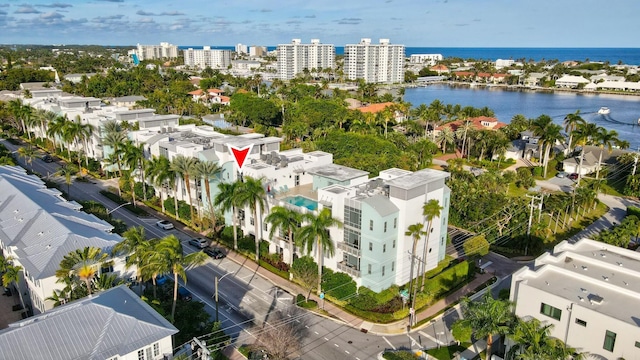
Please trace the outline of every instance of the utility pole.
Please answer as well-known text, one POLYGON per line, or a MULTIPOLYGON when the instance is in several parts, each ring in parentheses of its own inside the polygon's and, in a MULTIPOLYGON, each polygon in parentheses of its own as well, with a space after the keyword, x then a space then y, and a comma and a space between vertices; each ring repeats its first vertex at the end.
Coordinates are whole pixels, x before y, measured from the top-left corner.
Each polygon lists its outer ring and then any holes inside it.
POLYGON ((532 224, 534 208, 536 208, 537 207, 541 212, 544 195, 540 194, 542 195, 526 195, 526 197, 531 198, 530 209, 527 231, 527 236, 531 236, 530 235, 532 224), (539 204, 535 205, 534 202, 537 201, 535 200, 540 201, 539 204))
MULTIPOLYGON (((637 152, 634 158, 634 163, 632 172, 632 176, 634 176, 635 175, 638 161, 638 155, 637 152)), ((640 151, 640 148, 639 149, 640 151)))

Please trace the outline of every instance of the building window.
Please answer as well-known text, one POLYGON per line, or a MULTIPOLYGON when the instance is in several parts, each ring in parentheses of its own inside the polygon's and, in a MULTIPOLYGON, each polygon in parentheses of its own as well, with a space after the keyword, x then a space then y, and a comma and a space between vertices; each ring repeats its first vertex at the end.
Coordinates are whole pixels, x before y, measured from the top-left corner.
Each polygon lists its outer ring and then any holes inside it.
POLYGON ((368 274, 371 274, 372 272, 372 265, 370 264, 368 264, 368 274))
POLYGON ((254 225, 254 218, 252 217, 250 217, 250 225, 254 225))
POLYGON ((369 242, 369 251, 372 251, 373 247, 371 242, 369 242))
POLYGON ((560 320, 561 316, 561 310, 552 306, 542 303, 541 304, 541 308, 540 313, 550 317, 556 320, 560 320))
POLYGON ((386 244, 383 244, 383 253, 387 252, 386 251, 386 244))
POLYGON ((394 225, 393 226, 395 230, 397 227, 397 218, 394 218, 394 225))
POLYGON ((640 341, 636 341, 635 343, 635 347, 640 348, 640 341))
POLYGON ((154 343, 153 346, 153 355, 155 356, 159 356, 160 354, 160 348, 159 343, 154 343))
POLYGON ((387 223, 385 220, 384 225, 384 230, 383 230, 386 234, 387 230, 387 223))
POLYGON ((144 353, 144 349, 140 349, 142 350, 138 350, 137 354, 138 356, 138 360, 145 360, 144 353))
POLYGON ((576 318, 575 321, 575 323, 581 326, 585 327, 587 326, 587 322, 583 320, 576 318))
POLYGON ((613 352, 613 351, 615 344, 616 337, 616 333, 607 330, 605 336, 603 348, 608 351, 613 352))
POLYGON ((395 271, 395 262, 394 260, 391 264, 391 270, 392 272, 395 271))
POLYGON ((370 232, 371 231, 373 231, 373 220, 370 220, 369 225, 370 232))
POLYGON ((263 230, 266 231, 268 230, 268 224, 267 222, 263 222, 263 230))
POLYGON ((113 271, 113 265, 111 264, 103 264, 100 271, 101 274, 108 273, 114 272, 113 271))
POLYGON ((395 248, 396 246, 396 239, 394 239, 392 243, 392 248, 395 248))
POLYGON ((382 266, 382 276, 386 275, 385 274, 385 266, 382 266))

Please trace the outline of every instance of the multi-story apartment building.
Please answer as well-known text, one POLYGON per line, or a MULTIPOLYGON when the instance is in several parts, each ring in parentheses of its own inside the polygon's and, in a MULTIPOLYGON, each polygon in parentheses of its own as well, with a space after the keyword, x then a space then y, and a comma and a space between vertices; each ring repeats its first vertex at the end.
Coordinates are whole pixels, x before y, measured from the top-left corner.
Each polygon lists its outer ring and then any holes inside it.
POLYGON ((253 45, 249 47, 249 53, 250 57, 261 57, 267 54, 267 48, 264 46, 253 45))
POLYGON ((196 49, 190 48, 183 51, 184 59, 184 65, 203 69, 207 67, 214 69, 225 69, 231 65, 231 50, 227 50, 211 49, 210 46, 204 46, 203 49, 196 49))
POLYGON ((637 312, 640 307, 640 253, 587 239, 583 239, 574 244, 563 242, 557 245, 551 253, 546 253, 536 259, 532 267, 525 267, 513 274, 511 286, 510 300, 515 301, 515 314, 521 317, 533 317, 553 326, 550 330, 550 335, 563 341, 580 352, 587 352, 592 358, 605 359, 640 359, 640 317, 637 312))
POLYGON ((283 80, 293 79, 297 74, 302 73, 305 69, 309 71, 335 67, 335 47, 331 44, 321 44, 318 39, 312 39, 310 44, 302 44, 300 39, 293 39, 290 44, 281 44, 277 46, 278 60, 278 77, 283 80))
POLYGON ((235 47, 235 52, 239 55, 244 55, 248 54, 248 46, 240 43, 238 43, 235 47))
MULTIPOLYGON (((132 137, 136 142, 143 143, 151 156, 163 156, 172 159, 179 154, 217 163, 222 169, 219 176, 209 183, 212 199, 217 195, 219 182, 233 182, 241 178, 229 148, 252 146, 241 175, 262 179, 267 197, 267 209, 276 206, 284 206, 303 213, 330 208, 334 217, 344 223, 344 227, 329 229, 336 249, 335 256, 322 259, 324 266, 350 274, 358 284, 379 291, 392 285, 406 283, 410 277, 412 238, 404 233, 410 224, 423 223, 422 206, 431 199, 437 200, 444 209, 439 217, 434 220, 428 243, 420 241, 416 253, 417 262, 424 262, 422 254, 426 254, 426 270, 432 269, 444 258, 450 191, 444 183, 449 173, 429 169, 413 172, 397 169, 383 170, 377 178, 369 179, 368 172, 334 164, 332 155, 321 151, 304 153, 299 149, 280 151, 281 138, 252 134, 233 136, 218 133, 208 126, 183 125, 169 129, 152 129, 136 131, 132 137)), ((255 219, 250 207, 238 210, 237 224, 244 234, 257 235, 261 239, 269 241, 270 252, 281 253, 287 262, 291 253, 285 234, 277 232, 275 238, 268 238, 272 225, 264 221, 268 211, 258 213, 255 219)), ((177 198, 199 205, 199 213, 208 213, 210 202, 204 190, 203 179, 194 180, 190 195, 182 184, 178 184, 177 198)), ((230 226, 233 222, 232 213, 227 212, 224 220, 230 226)), ((160 190, 165 198, 173 194, 167 187, 160 190)), ((302 249, 293 249, 296 256, 307 255, 302 249)))
MULTIPOLYGON (((107 252, 123 239, 118 235, 111 233, 113 226, 95 216, 82 211, 82 206, 74 201, 67 201, 56 188, 47 188, 42 180, 34 175, 28 175, 22 167, 2 166, 0 170, 0 205, 0 246, 5 257, 12 257, 15 264, 23 268, 22 275, 23 279, 18 283, 25 288, 21 292, 26 291, 25 302, 31 306, 34 314, 45 312, 53 308, 54 302, 46 299, 52 296, 54 290, 63 290, 64 284, 58 283, 55 274, 64 256, 73 251, 87 247, 99 247, 107 252)), ((114 272, 126 280, 135 274, 135 269, 125 270, 124 258, 114 258, 112 264, 101 268, 99 273, 114 272)))
POLYGON ((394 45, 389 43, 389 39, 380 39, 379 44, 372 44, 370 39, 364 38, 357 44, 346 44, 344 50, 344 68, 347 78, 353 80, 361 79, 368 83, 398 83, 404 81, 404 63, 405 49, 403 45, 394 45))
POLYGON ((438 61, 442 61, 443 59, 443 55, 441 54, 412 54, 409 59, 410 63, 416 64, 435 65, 438 61))
POLYGON ((174 59, 178 57, 178 46, 171 44, 167 42, 161 42, 160 45, 145 45, 137 44, 137 48, 133 50, 129 51, 129 55, 133 54, 137 55, 139 61, 146 60, 169 59, 174 59))

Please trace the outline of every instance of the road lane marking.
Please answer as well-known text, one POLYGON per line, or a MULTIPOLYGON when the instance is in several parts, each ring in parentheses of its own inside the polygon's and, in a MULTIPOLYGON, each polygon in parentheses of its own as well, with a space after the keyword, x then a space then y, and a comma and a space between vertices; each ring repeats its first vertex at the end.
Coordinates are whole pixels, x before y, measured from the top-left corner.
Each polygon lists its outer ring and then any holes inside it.
POLYGON ((441 345, 447 345, 446 343, 438 339, 437 339, 430 335, 422 331, 419 331, 418 333, 441 345))
POLYGON ((346 350, 345 351, 346 354, 350 354, 350 352, 346 350))
POLYGON ((320 334, 316 331, 313 332, 317 335, 318 335, 320 334))
POLYGON ((339 348, 339 345, 334 343, 334 346, 339 348))
POLYGON ((329 339, 325 337, 324 338, 325 341, 329 341, 329 339))
POLYGON ((386 337, 382 336, 383 339, 387 342, 389 346, 391 346, 392 349, 396 350, 396 348, 386 337))

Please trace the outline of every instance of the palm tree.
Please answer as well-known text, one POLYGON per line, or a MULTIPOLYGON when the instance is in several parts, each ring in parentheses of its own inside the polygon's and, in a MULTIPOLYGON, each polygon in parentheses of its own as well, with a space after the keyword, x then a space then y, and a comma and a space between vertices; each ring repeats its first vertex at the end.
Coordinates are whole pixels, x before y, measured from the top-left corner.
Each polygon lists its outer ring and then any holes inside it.
POLYGON ((113 155, 115 154, 116 165, 117 165, 119 177, 123 176, 122 175, 122 168, 120 154, 121 156, 121 149, 127 138, 126 134, 125 134, 118 123, 114 121, 108 121, 103 124, 103 137, 102 141, 104 145, 111 147, 113 155))
POLYGON ((20 302, 22 309, 25 309, 24 298, 23 300, 22 292, 19 285, 20 279, 20 272, 22 269, 22 267, 18 265, 8 264, 5 268, 2 277, 2 283, 5 288, 9 286, 10 284, 14 284, 15 288, 18 293, 20 302))
POLYGON ((486 338, 487 347, 486 352, 486 360, 491 359, 491 350, 494 335, 504 335, 510 332, 513 321, 513 316, 511 310, 511 302, 503 300, 496 300, 491 296, 491 292, 487 291, 481 301, 472 301, 466 297, 462 301, 462 308, 463 320, 459 320, 467 323, 473 331, 474 337, 479 338, 486 338))
POLYGON ((129 170, 129 174, 131 185, 131 193, 134 207, 136 206, 135 189, 135 177, 134 173, 136 169, 140 169, 141 174, 141 178, 143 186, 143 197, 146 202, 146 194, 144 170, 143 161, 144 163, 144 154, 143 145, 136 146, 132 141, 128 141, 124 143, 122 150, 122 160, 127 166, 129 170))
MULTIPOLYGON (((47 128, 46 135, 52 139, 53 144, 54 148, 57 148, 57 138, 60 137, 60 139, 68 121, 64 116, 56 116, 53 120, 49 122, 47 128)), ((63 150, 62 141, 60 143, 60 152, 64 151, 63 150)))
POLYGON ((417 291, 417 280, 414 284, 413 273, 414 275, 415 262, 416 256, 417 244, 421 237, 426 236, 427 232, 423 230, 425 224, 419 223, 409 225, 405 234, 407 236, 411 236, 413 240, 412 250, 411 255, 410 280, 409 289, 409 294, 412 294, 412 309, 415 303, 415 294, 417 291))
POLYGON ((234 250, 238 250, 237 229, 237 221, 238 217, 237 210, 239 206, 239 199, 242 183, 240 182, 235 182, 233 183, 219 183, 218 186, 219 192, 214 200, 214 206, 220 208, 223 212, 232 211, 232 219, 234 242, 234 250))
MULTIPOLYGON (((531 126, 534 135, 542 139, 550 125, 554 124, 553 123, 552 118, 547 115, 542 114, 537 118, 532 121, 531 126)), ((544 147, 545 143, 541 140, 539 143, 538 155, 539 153, 538 162, 540 163, 544 163, 544 147)))
POLYGON ((573 144, 573 132, 578 128, 582 126, 586 123, 584 119, 580 116, 580 110, 578 110, 572 114, 568 114, 564 119, 563 123, 565 127, 564 129, 569 135, 569 140, 567 148, 571 153, 573 150, 572 146, 573 144))
POLYGON ((421 289, 423 292, 426 279, 426 270, 427 249, 429 245, 429 237, 433 230, 432 226, 434 218, 439 217, 443 209, 438 200, 432 199, 423 205, 423 216, 427 222, 427 226, 425 234, 425 244, 423 252, 423 279, 421 289))
POLYGON ((213 200, 211 196, 211 188, 210 184, 213 179, 220 173, 222 169, 217 163, 210 161, 203 161, 196 164, 196 169, 197 175, 203 179, 205 187, 205 191, 207 199, 206 203, 208 206, 208 210, 210 213, 212 226, 215 231, 216 224, 216 220, 215 209, 213 205, 213 200))
POLYGON ((179 278, 186 283, 187 282, 186 271, 203 264, 208 257, 202 252, 196 252, 186 255, 184 253, 179 239, 174 235, 169 235, 158 242, 154 249, 155 255, 152 256, 153 260, 151 263, 160 261, 165 264, 170 270, 174 277, 173 306, 172 304, 171 318, 173 322, 174 320, 178 291, 178 282, 179 278))
POLYGON ((455 139, 455 135, 451 128, 447 126, 446 126, 441 129, 436 138, 436 143, 441 147, 443 154, 445 154, 447 145, 453 144, 455 139))
POLYGON ((609 131, 602 127, 600 127, 595 138, 596 142, 600 148, 600 151, 598 165, 596 169, 596 179, 599 179, 599 175, 602 162, 602 157, 605 146, 610 154, 611 153, 613 146, 619 142, 618 133, 614 130, 609 131))
MULTIPOLYGON (((173 158, 171 163, 171 167, 176 174, 182 176, 183 180, 184 187, 186 188, 187 196, 188 201, 190 210, 190 220, 193 225, 194 223, 194 214, 193 210, 191 194, 190 177, 195 171, 195 165, 197 164, 198 160, 195 158, 182 155, 178 155, 173 158)), ((176 211, 177 214, 177 208, 176 211)))
POLYGON ((550 336, 550 331, 553 325, 542 325, 538 319, 533 318, 526 321, 518 319, 512 332, 509 336, 514 343, 507 353, 507 359, 532 360, 543 358, 550 359, 549 355, 552 345, 552 339, 550 336))
POLYGON ((30 145, 26 145, 28 146, 20 147, 18 150, 18 154, 23 157, 27 164, 31 166, 31 170, 33 173, 33 169, 32 164, 33 158, 35 158, 37 154, 35 148, 30 145))
POLYGON ((261 234, 260 233, 260 222, 258 216, 258 210, 260 210, 260 214, 263 214, 265 210, 266 200, 265 201, 266 191, 262 184, 262 179, 257 179, 247 176, 241 184, 238 198, 240 207, 244 208, 247 205, 250 209, 253 216, 256 252, 256 262, 259 263, 261 234))
POLYGON ((143 260, 145 252, 149 251, 150 245, 149 241, 147 241, 144 227, 140 226, 141 227, 132 227, 123 233, 122 238, 123 240, 114 246, 111 253, 112 256, 121 255, 126 255, 125 267, 128 269, 135 266, 136 268, 136 281, 141 282, 143 281, 142 274, 142 269, 144 266, 143 260))
POLYGON ((582 167, 585 153, 585 149, 586 145, 592 143, 593 141, 598 135, 601 131, 599 127, 595 124, 591 123, 585 123, 578 126, 574 131, 574 135, 576 139, 576 144, 580 145, 582 149, 581 148, 580 159, 578 169, 578 178, 576 184, 579 186, 582 175, 582 167))
POLYGON ((297 234, 298 238, 298 242, 301 247, 306 248, 307 254, 311 254, 314 244, 317 250, 318 276, 318 295, 321 291, 322 267, 325 252, 331 257, 334 255, 335 249, 333 242, 330 236, 329 229, 334 226, 342 227, 342 223, 338 220, 332 217, 331 211, 324 207, 317 216, 311 213, 303 215, 304 224, 297 234))
MULTIPOLYGON (((287 238, 289 245, 289 264, 292 265, 294 260, 294 231, 296 231, 302 222, 302 216, 299 212, 280 206, 276 206, 271 209, 269 214, 264 220, 271 223, 272 227, 269 234, 269 238, 274 238, 275 233, 278 229, 283 232, 287 232, 287 238)), ((294 275, 290 272, 290 281, 294 275)))
POLYGON ((62 176, 65 178, 65 182, 67 185, 67 195, 70 196, 70 186, 72 182, 72 176, 76 175, 77 171, 73 165, 69 164, 64 164, 66 165, 61 166, 55 174, 53 175, 62 176))
POLYGON ((60 268, 56 271, 56 277, 61 278, 66 277, 70 275, 77 278, 85 283, 89 296, 92 294, 92 288, 91 283, 97 274, 98 276, 98 267, 108 259, 108 255, 100 248, 94 247, 84 247, 86 248, 76 250, 64 256, 64 257, 60 264, 60 268))
POLYGON ((78 125, 76 133, 76 140, 82 142, 85 155, 85 166, 88 167, 88 141, 91 137, 95 131, 95 127, 89 123, 81 124, 80 122, 81 120, 78 114, 77 119, 78 125))
POLYGON ((546 179, 547 173, 548 165, 551 152, 555 143, 564 139, 564 137, 561 132, 563 128, 559 125, 553 124, 549 124, 546 128, 540 139, 544 147, 545 146, 543 163, 544 167, 543 175, 546 179))
MULTIPOLYGON (((160 200, 163 213, 166 213, 163 195, 167 187, 175 187, 169 184, 175 183, 176 176, 174 172, 171 168, 171 163, 166 157, 163 156, 159 157, 154 157, 146 163, 145 172, 151 179, 152 184, 158 187, 160 194, 160 200)), ((176 206, 176 215, 177 213, 177 204, 176 206)))

